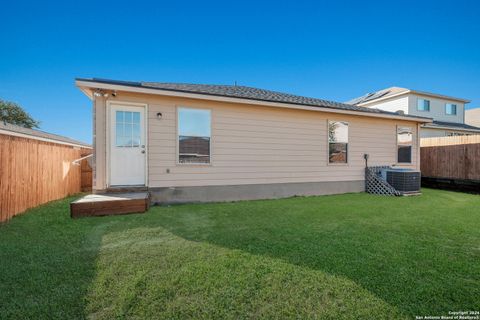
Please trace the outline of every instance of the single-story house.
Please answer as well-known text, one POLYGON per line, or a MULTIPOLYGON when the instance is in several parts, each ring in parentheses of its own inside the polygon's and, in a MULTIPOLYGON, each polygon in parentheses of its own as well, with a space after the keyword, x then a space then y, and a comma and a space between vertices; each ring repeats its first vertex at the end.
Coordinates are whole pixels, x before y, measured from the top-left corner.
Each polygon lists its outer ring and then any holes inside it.
POLYGON ((285 197, 297 195, 315 195, 364 191, 365 154, 369 154, 368 165, 393 165, 420 170, 419 127, 432 119, 397 113, 243 86, 139 82, 78 78, 75 84, 93 101, 94 123, 94 191, 98 193, 119 189, 148 190, 154 203, 170 203, 204 201, 223 201, 285 197))

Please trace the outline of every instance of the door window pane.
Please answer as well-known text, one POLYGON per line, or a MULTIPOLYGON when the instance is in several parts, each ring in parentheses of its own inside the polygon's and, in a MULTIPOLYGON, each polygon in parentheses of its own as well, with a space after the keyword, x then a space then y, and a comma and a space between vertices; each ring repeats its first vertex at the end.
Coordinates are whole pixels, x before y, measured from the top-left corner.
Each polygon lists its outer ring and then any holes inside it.
POLYGON ((132 131, 133 125, 130 123, 125 123, 124 126, 124 136, 131 137, 132 135, 132 131))
POLYGON ((119 136, 123 136, 124 134, 124 132, 123 123, 118 123, 117 121, 116 126, 116 134, 117 138, 119 136))
POLYGON ((133 138, 132 141, 133 141, 132 144, 133 147, 139 147, 141 142, 140 138, 133 138))
POLYGON ((132 112, 126 111, 125 113, 124 111, 125 117, 124 122, 127 123, 132 123, 132 112))
POLYGON ((117 142, 115 142, 117 147, 123 147, 123 136, 118 134, 117 132, 115 139, 116 139, 115 141, 117 142))
POLYGON ((133 123, 138 124, 140 124, 140 112, 133 112, 133 123))
POLYGON ((116 122, 119 123, 123 123, 124 119, 124 112, 122 111, 116 111, 116 122))
POLYGON ((132 131, 132 135, 133 137, 138 138, 140 137, 140 125, 138 124, 133 124, 132 131))
POLYGON ((140 112, 120 111, 116 111, 116 115, 115 117, 116 121, 115 128, 115 143, 117 147, 139 147, 141 144, 141 142, 140 112))

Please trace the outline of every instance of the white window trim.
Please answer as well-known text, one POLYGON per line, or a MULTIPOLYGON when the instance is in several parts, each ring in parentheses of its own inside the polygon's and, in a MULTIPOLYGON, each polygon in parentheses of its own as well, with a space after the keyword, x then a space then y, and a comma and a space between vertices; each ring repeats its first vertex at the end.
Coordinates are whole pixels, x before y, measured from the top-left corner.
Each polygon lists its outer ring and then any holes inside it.
POLYGON ((176 133, 175 131, 176 137, 176 166, 183 166, 181 167, 190 166, 212 166, 213 160, 212 139, 213 141, 213 110, 210 108, 192 106, 178 105, 176 107, 176 133), (210 135, 209 146, 210 156, 209 163, 181 163, 179 160, 179 149, 180 145, 179 140, 179 110, 183 108, 184 109, 189 109, 206 110, 210 111, 210 135))
POLYGON ((327 165, 330 166, 349 166, 350 164, 350 121, 331 119, 327 119, 326 126, 326 136, 327 144, 326 153, 327 165), (347 140, 348 138, 347 147, 347 162, 345 163, 340 163, 330 162, 330 144, 328 131, 329 129, 329 122, 342 122, 347 123, 348 132, 347 133, 347 140))
POLYGON ((458 107, 457 104, 451 103, 445 103, 444 109, 445 113, 445 115, 450 116, 457 116, 458 107), (451 105, 455 106, 455 113, 448 113, 447 110, 447 105, 451 105))
MULTIPOLYGON (((112 143, 115 144, 116 147, 124 148, 141 147, 141 144, 137 145, 139 146, 134 145, 134 141, 132 140, 129 146, 123 145, 119 145, 117 142, 117 136, 113 136, 115 137, 112 137, 112 143)), ((126 124, 125 120, 124 119, 121 123, 124 125, 126 124)), ((132 138, 133 138, 133 126, 132 127, 132 132, 131 130, 132 136, 132 138)), ((118 124, 117 120, 115 118, 115 124, 118 124)), ((125 111, 116 111, 118 112, 116 113, 121 112, 125 113, 125 111)), ((139 122, 138 124, 140 128, 141 127, 141 123, 139 122)), ((134 124, 133 122, 129 124, 134 124)), ((117 130, 114 131, 117 133, 117 130)), ((143 116, 146 117, 146 115, 143 116)), ((141 134, 140 137, 141 139, 141 134)), ((124 135, 123 137, 125 137, 124 135)))
POLYGON ((431 102, 430 100, 422 98, 417 98, 416 110, 420 112, 430 112, 431 102), (428 103, 429 105, 428 110, 420 110, 418 104, 420 100, 426 101, 430 102, 428 103))

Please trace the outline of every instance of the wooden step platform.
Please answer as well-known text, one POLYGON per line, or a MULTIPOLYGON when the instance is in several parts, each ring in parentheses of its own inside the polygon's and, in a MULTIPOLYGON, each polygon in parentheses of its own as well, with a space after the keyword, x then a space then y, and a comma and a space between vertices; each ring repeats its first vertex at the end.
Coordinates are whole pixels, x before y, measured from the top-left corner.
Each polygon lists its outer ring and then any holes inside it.
POLYGON ((87 195, 71 203, 70 206, 71 217, 74 218, 90 216, 99 216, 123 214, 136 213, 142 213, 147 211, 149 207, 149 196, 148 192, 134 192, 130 193, 119 193, 97 194, 93 194, 87 195))

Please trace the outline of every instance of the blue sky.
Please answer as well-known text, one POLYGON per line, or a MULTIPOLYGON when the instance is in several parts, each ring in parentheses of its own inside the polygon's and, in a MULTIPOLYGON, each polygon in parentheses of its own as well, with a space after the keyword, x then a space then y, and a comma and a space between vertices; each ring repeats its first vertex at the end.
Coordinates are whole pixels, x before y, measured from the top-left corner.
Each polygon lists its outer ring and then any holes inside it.
POLYGON ((253 86, 338 101, 344 101, 362 94, 394 85, 472 99, 471 107, 480 107, 480 3, 476 1, 330 1, 290 1, 73 1, 49 2, 9 1, 2 2, 2 26, 0 30, 0 98, 18 102, 43 124, 40 129, 91 142, 91 102, 74 85, 74 77, 96 77, 126 80, 234 84, 253 86))

